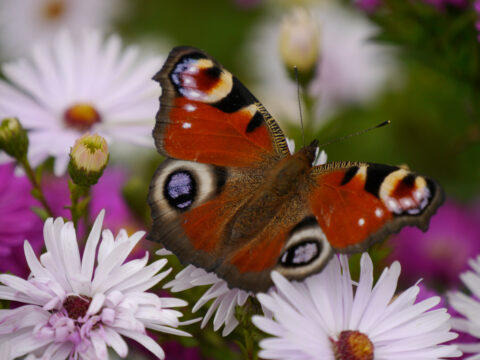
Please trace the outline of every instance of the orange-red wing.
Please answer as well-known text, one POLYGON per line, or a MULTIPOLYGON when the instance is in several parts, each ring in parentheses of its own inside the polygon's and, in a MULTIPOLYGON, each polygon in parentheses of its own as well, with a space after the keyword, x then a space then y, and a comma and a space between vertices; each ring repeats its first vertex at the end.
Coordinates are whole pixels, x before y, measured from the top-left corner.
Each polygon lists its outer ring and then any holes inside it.
POLYGON ((443 191, 437 183, 430 179, 413 173, 405 169, 386 165, 350 163, 334 163, 314 168, 312 175, 314 182, 309 199, 310 207, 331 246, 336 250, 342 252, 364 251, 371 243, 381 240, 388 234, 399 231, 404 225, 415 225, 425 230, 428 226, 428 220, 443 201, 443 191))
POLYGON ((187 47, 180 47, 172 50, 164 66, 154 78, 161 83, 162 95, 160 99, 160 109, 157 115, 155 128, 153 133, 157 149, 164 155, 178 159, 189 160, 223 166, 247 167, 269 158, 277 158, 289 154, 284 135, 275 121, 253 95, 229 72, 203 51, 187 47))

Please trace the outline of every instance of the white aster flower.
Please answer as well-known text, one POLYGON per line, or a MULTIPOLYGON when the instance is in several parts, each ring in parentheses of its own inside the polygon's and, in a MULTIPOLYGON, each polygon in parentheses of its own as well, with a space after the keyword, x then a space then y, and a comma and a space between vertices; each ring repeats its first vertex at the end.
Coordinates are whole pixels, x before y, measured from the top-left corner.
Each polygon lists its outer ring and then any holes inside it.
POLYGON ((100 239, 104 210, 96 220, 90 233, 81 258, 74 228, 71 222, 66 223, 60 218, 47 220, 44 227, 46 251, 38 261, 30 244, 26 241, 24 245, 25 253, 31 274, 28 280, 6 274, 0 274, 0 298, 26 304, 10 310, 0 310, 0 344, 11 343, 10 349, 0 349, 3 353, 10 352, 11 359, 27 355, 31 358, 54 359, 108 359, 107 347, 111 347, 122 358, 128 354, 128 347, 122 336, 132 339, 144 346, 157 357, 163 359, 165 355, 159 344, 146 334, 147 329, 185 336, 190 334, 175 328, 180 324, 178 319, 182 314, 170 307, 185 306, 187 302, 174 298, 162 298, 146 291, 167 276, 171 269, 158 273, 168 261, 164 258, 147 265, 148 251, 142 259, 124 261, 145 233, 138 232, 129 237, 123 229, 115 239, 110 230, 104 230, 100 239))
POLYGON ((468 271, 459 275, 462 281, 471 292, 471 297, 458 291, 449 293, 448 297, 450 304, 464 318, 452 318, 451 321, 453 329, 466 333, 478 339, 477 343, 458 343, 458 347, 465 353, 472 354, 464 358, 466 360, 480 360, 480 300, 480 255, 475 258, 468 261, 473 271, 468 271))
POLYGON ((68 154, 76 139, 87 132, 97 133, 105 138, 109 144, 114 140, 148 146, 152 145, 151 130, 154 124, 154 117, 158 107, 158 98, 161 90, 150 78, 161 67, 161 58, 149 57, 139 59, 139 50, 135 47, 129 47, 123 51, 120 38, 115 35, 108 37, 104 42, 100 33, 95 31, 84 31, 80 37, 75 37, 66 32, 61 32, 55 37, 52 46, 41 45, 34 47, 31 59, 23 59, 2 66, 5 76, 10 82, 0 81, 0 117, 17 117, 25 128, 29 130, 30 147, 28 157, 34 167, 50 156, 55 157, 55 172, 58 176, 64 173, 69 159, 68 154))
MULTIPOLYGON (((314 125, 318 126, 345 104, 366 102, 373 99, 392 78, 394 63, 391 48, 375 44, 371 39, 377 31, 373 24, 362 14, 330 1, 308 7, 309 12, 316 22, 319 30, 319 51, 317 73, 308 90, 310 95, 317 99, 316 117, 314 125)), ((268 20, 252 32, 252 38, 248 54, 258 85, 251 87, 256 95, 275 117, 281 121, 289 121, 298 125, 298 105, 296 84, 287 74, 279 49, 280 28, 282 15, 268 20)))
POLYGON ((0 5, 0 53, 3 58, 10 58, 24 54, 34 43, 47 40, 55 34, 59 29, 64 28, 76 33, 85 28, 108 28, 110 22, 116 15, 124 2, 119 0, 21 0, 1 0, 0 5))
MULTIPOLYGON (((222 325, 225 325, 222 332, 222 336, 226 336, 232 332, 239 323, 235 316, 235 310, 236 306, 243 306, 251 294, 244 290, 236 288, 230 289, 225 281, 219 278, 213 273, 207 273, 204 269, 198 268, 192 265, 189 265, 176 275, 175 279, 167 283, 163 288, 167 288, 172 292, 177 292, 186 290, 197 286, 212 285, 202 296, 193 307, 192 312, 196 312, 209 301, 214 299, 201 323, 201 328, 204 328, 215 312, 215 316, 213 321, 214 331, 219 330, 222 325)), ((160 254, 165 254, 161 249, 160 254)))
POLYGON ((273 317, 253 316, 253 323, 260 329, 274 337, 265 339, 260 342, 261 350, 259 354, 264 359, 343 360, 437 359, 462 355, 455 345, 439 345, 454 338, 456 334, 450 332, 449 317, 445 309, 431 310, 440 301, 440 297, 433 297, 414 304, 420 288, 416 285, 411 287, 398 296, 394 297, 398 278, 400 273, 400 264, 396 262, 384 270, 373 289, 373 264, 368 254, 363 254, 361 261, 361 272, 358 284, 351 280, 347 256, 334 257, 322 272, 309 277, 302 282, 290 282, 277 272, 271 274, 277 289, 257 296, 262 305, 273 313, 273 317))

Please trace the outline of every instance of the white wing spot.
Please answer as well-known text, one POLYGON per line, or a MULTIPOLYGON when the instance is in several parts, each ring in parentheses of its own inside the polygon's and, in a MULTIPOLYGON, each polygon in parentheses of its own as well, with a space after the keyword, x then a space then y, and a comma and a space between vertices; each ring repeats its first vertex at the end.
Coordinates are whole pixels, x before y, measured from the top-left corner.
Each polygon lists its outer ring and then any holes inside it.
POLYGON ((184 107, 185 110, 189 112, 192 112, 196 110, 198 108, 195 105, 191 104, 186 104, 184 107))
POLYGON ((192 124, 188 122, 184 122, 186 123, 183 123, 182 128, 187 129, 191 128, 192 126, 192 124))
POLYGON ((365 223, 365 219, 364 218, 360 218, 358 221, 358 225, 361 226, 363 226, 365 223))

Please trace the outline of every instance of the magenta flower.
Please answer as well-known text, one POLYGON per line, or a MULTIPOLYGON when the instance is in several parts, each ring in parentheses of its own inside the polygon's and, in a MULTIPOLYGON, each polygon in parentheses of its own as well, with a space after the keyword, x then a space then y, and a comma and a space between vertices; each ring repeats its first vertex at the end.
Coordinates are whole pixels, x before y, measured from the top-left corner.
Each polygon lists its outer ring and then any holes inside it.
MULTIPOLYGON (((107 167, 104 172, 98 183, 91 188, 91 194, 90 213, 97 214, 102 209, 106 209, 105 226, 111 229, 114 233, 118 232, 121 228, 133 229, 142 228, 134 219, 123 197, 122 192, 128 177, 126 171, 120 168, 111 167, 107 167)), ((44 182, 44 187, 47 200, 51 205, 55 215, 59 215, 70 219, 70 211, 65 207, 70 205, 70 199, 67 178, 47 177, 44 182)))
POLYGON ((142 224, 135 220, 126 203, 122 192, 128 178, 127 172, 121 168, 107 167, 103 175, 100 179, 97 184, 92 187, 92 200, 90 206, 90 212, 95 215, 102 209, 106 209, 105 226, 116 232, 122 228, 131 229, 135 229, 142 228, 142 224))
POLYGON ((198 347, 186 347, 182 346, 179 342, 175 341, 169 341, 161 344, 163 348, 168 355, 170 359, 198 360, 201 360, 202 358, 198 347))
POLYGON ((455 7, 460 8, 465 7, 469 4, 467 0, 424 0, 424 2, 431 5, 435 7, 439 10, 443 10, 447 7, 455 7))
POLYGON ((356 0, 355 3, 359 8, 368 13, 372 13, 376 11, 380 6, 381 4, 381 0, 356 0))
POLYGON ((435 288, 451 288, 459 285, 458 275, 467 269, 467 260, 473 254, 480 253, 480 221, 468 210, 449 200, 432 218, 428 232, 423 232, 416 228, 408 227, 392 238, 390 242, 393 250, 388 260, 397 260, 401 262, 403 267, 403 280, 407 283, 415 282, 418 278, 423 278, 426 285, 435 288))
POLYGON ((30 192, 32 187, 26 177, 16 177, 14 174, 14 166, 11 164, 0 165, 0 273, 9 272, 19 276, 26 276, 28 272, 27 264, 23 255, 23 243, 25 239, 29 239, 35 252, 38 253, 43 245, 42 236, 42 231, 43 225, 40 219, 31 209, 32 206, 39 206, 39 203, 31 196, 30 192))

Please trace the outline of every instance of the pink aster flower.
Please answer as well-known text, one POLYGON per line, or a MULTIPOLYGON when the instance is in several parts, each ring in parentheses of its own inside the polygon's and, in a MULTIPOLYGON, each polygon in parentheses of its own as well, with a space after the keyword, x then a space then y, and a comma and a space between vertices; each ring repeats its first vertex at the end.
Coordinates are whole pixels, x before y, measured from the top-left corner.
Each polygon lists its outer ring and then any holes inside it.
POLYGON ((427 285, 440 288, 450 288, 459 285, 458 275, 467 269, 467 261, 471 254, 480 253, 480 223, 468 209, 463 208, 451 201, 447 201, 431 219, 428 232, 423 232, 417 228, 409 227, 405 228, 391 239, 390 243, 393 247, 393 251, 389 257, 389 261, 398 260, 403 264, 403 280, 410 284, 422 277, 427 285))
POLYGON ((471 269, 461 274, 460 278, 463 283, 468 289, 471 295, 458 291, 448 293, 448 299, 452 308, 452 312, 455 316, 451 320, 452 328, 460 332, 461 338, 458 343, 458 347, 466 354, 465 360, 476 360, 480 359, 480 293, 480 254, 477 257, 468 261, 471 269))
POLYGON ((32 246, 37 253, 43 245, 42 236, 42 223, 39 217, 32 211, 31 206, 40 206, 31 195, 31 186, 26 176, 18 177, 14 175, 14 168, 13 164, 0 165, 0 272, 10 272, 19 276, 24 276, 28 275, 28 269, 27 264, 23 255, 23 243, 26 238, 30 239, 32 246))
POLYGON ((286 360, 346 360, 381 359, 385 360, 404 359, 440 359, 460 356, 459 352, 454 345, 441 345, 457 336, 450 331, 449 316, 444 309, 431 310, 440 300, 437 296, 415 303, 419 290, 417 285, 411 287, 398 296, 394 297, 398 278, 400 274, 400 265, 397 261, 389 268, 385 269, 375 285, 373 279, 373 263, 366 252, 361 259, 360 279, 357 283, 351 279, 347 256, 334 257, 322 272, 309 277, 302 282, 289 281, 276 271, 271 274, 276 287, 267 294, 257 294, 258 299, 265 308, 272 312, 273 316, 254 316, 252 322, 263 331, 274 336, 260 341, 260 357, 267 359, 286 360))
POLYGON ((368 13, 372 13, 376 11, 380 6, 381 4, 381 0, 356 0, 355 3, 358 7, 368 13))
POLYGON ((30 57, 21 59, 1 66, 7 82, 0 79, 0 117, 17 117, 25 128, 29 130, 29 147, 28 158, 34 167, 41 163, 50 156, 55 157, 54 172, 58 177, 65 172, 69 159, 70 148, 80 136, 87 132, 97 133, 106 139, 109 145, 115 142, 122 142, 146 146, 152 146, 151 131, 158 105, 159 88, 150 79, 162 64, 160 58, 145 56, 140 57, 138 48, 131 46, 123 49, 120 37, 115 35, 104 38, 101 33, 94 31, 86 31, 77 37, 67 32, 61 32, 51 39, 51 43, 34 46, 30 57))
POLYGON ((46 251, 38 260, 28 240, 24 243, 25 254, 31 273, 28 280, 5 274, 0 275, 0 298, 25 304, 15 309, 0 311, 0 343, 11 342, 10 357, 15 358, 27 355, 49 359, 108 359, 107 347, 111 347, 121 358, 127 356, 128 347, 123 337, 132 339, 144 346, 161 360, 166 356, 159 344, 146 334, 147 329, 185 336, 190 334, 177 329, 181 313, 170 308, 187 305, 183 300, 169 297, 162 298, 153 293, 145 292, 164 278, 171 270, 159 272, 167 263, 167 259, 161 259, 147 265, 148 253, 141 259, 126 261, 127 256, 143 236, 144 232, 138 232, 129 237, 125 231, 121 231, 115 239, 109 230, 101 231, 104 214, 103 210, 97 217, 89 236, 81 258, 73 223, 64 223, 63 218, 49 219, 45 222, 44 231, 46 251))
MULTIPOLYGON (((215 273, 205 271, 204 269, 196 267, 192 265, 189 265, 175 276, 175 279, 169 282, 164 286, 172 292, 177 292, 182 291, 199 286, 210 285, 209 289, 203 294, 193 307, 192 312, 196 312, 210 301, 213 301, 201 323, 201 328, 204 328, 213 316, 213 323, 214 331, 218 330, 223 326, 222 336, 227 336, 236 328, 239 323, 235 316, 235 307, 244 305, 248 298, 252 294, 244 290, 236 288, 229 288, 227 284, 224 280, 217 277, 215 273)), ((167 254, 162 249, 156 254, 167 254)))
POLYGON ((15 0, 1 0, 0 5, 0 39, 1 57, 13 57, 24 53, 29 50, 33 43, 50 39, 60 29, 66 28, 73 32, 77 33, 86 28, 108 28, 112 20, 123 7, 125 2, 121 0, 26 0, 19 1, 15 0))

